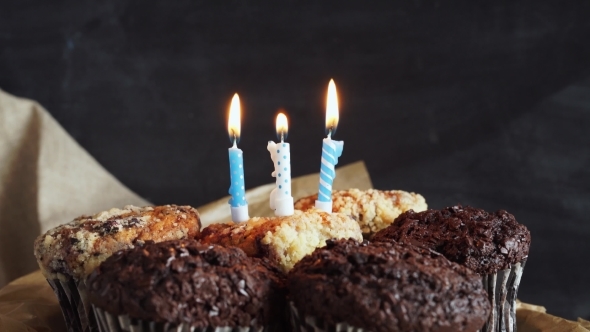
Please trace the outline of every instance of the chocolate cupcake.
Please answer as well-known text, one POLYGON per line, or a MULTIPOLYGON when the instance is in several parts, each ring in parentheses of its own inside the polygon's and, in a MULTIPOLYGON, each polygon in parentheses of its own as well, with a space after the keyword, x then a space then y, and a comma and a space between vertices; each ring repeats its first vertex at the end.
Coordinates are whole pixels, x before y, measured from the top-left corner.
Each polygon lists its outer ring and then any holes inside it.
POLYGON ((459 205, 439 210, 429 210, 422 212, 409 211, 399 216, 391 226, 375 234, 373 241, 394 241, 417 245, 439 252, 452 261, 464 265, 482 276, 483 282, 493 306, 492 315, 482 331, 516 331, 515 309, 517 292, 525 263, 529 252, 531 238, 528 228, 516 221, 513 215, 503 210, 492 213, 471 207, 463 207, 459 205))
POLYGON ((291 298, 292 321, 296 331, 371 331, 375 332, 398 331, 402 332, 475 331, 483 326, 490 311, 490 305, 478 275, 465 267, 451 262, 439 254, 429 250, 389 242, 360 244, 353 240, 330 241, 326 247, 317 249, 311 254, 302 259, 288 274, 288 286, 291 298))
POLYGON ((147 241, 159 242, 169 240, 198 237, 200 230, 200 218, 197 210, 189 206, 165 205, 167 206, 145 207, 126 206, 122 209, 113 209, 99 213, 93 216, 82 216, 48 231, 35 240, 34 252, 41 270, 57 295, 69 331, 97 331, 95 318, 87 299, 85 279, 98 265, 118 250, 133 248, 147 241))
POLYGON ((149 243, 144 246, 116 253, 100 265, 87 279, 90 300, 96 312, 101 331, 238 331, 272 331, 276 318, 284 312, 283 299, 279 277, 259 259, 247 257, 241 249, 202 244, 194 240, 179 240, 157 243, 149 243))

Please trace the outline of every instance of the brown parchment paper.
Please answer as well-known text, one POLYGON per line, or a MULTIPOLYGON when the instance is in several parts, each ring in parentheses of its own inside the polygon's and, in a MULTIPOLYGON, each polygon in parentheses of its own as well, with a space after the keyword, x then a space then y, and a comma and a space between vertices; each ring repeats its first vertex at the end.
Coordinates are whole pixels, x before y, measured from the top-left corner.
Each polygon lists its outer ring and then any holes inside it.
POLYGON ((587 321, 580 319, 576 322, 571 321, 545 313, 547 312, 544 307, 535 305, 527 304, 520 302, 517 305, 516 318, 517 316, 517 332, 588 332, 590 327, 587 321))
POLYGON ((31 100, 16 97, 0 90, 0 288, 13 279, 38 269, 33 255, 17 255, 13 253, 32 253, 32 243, 38 235, 64 222, 81 215, 100 211, 129 204, 144 205, 148 203, 123 185, 111 174, 107 171, 64 130, 41 105, 31 100))

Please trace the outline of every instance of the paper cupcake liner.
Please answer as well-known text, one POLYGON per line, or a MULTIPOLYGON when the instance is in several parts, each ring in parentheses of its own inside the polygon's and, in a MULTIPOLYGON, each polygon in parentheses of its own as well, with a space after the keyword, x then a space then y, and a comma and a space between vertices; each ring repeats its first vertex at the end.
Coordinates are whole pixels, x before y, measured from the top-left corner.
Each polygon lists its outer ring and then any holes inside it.
POLYGON ((248 327, 211 327, 199 328, 193 327, 188 324, 182 324, 178 325, 169 323, 160 323, 130 318, 128 315, 113 315, 97 307, 93 306, 99 330, 102 332, 121 332, 125 331, 134 332, 212 332, 269 332, 269 329, 263 327, 256 329, 248 327))
POLYGON ((86 284, 83 281, 77 282, 72 278, 66 276, 66 280, 56 279, 46 279, 57 296, 66 324, 68 331, 94 332, 98 331, 94 314, 87 298, 86 284))
POLYGON ((489 300, 492 305, 492 311, 488 320, 479 332, 517 332, 516 321, 516 299, 519 286, 526 260, 526 259, 521 262, 513 265, 508 269, 499 271, 495 274, 487 274, 482 277, 483 285, 487 292, 489 300))
POLYGON ((293 302, 289 302, 290 312, 290 318, 292 330, 294 332, 368 332, 368 330, 352 326, 345 322, 335 324, 330 324, 318 318, 306 316, 302 320, 293 302))

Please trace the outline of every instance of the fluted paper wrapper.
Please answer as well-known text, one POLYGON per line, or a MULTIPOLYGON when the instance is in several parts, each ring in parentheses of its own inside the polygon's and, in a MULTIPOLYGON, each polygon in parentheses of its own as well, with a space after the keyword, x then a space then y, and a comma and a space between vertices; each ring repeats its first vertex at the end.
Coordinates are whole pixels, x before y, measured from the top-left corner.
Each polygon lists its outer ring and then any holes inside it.
POLYGON ((65 280, 57 279, 49 279, 47 280, 56 295, 64 317, 68 331, 76 331, 91 332, 98 331, 94 314, 88 300, 85 281, 76 282, 73 278, 66 277, 65 280))
POLYGON ((188 324, 177 325, 168 323, 157 323, 157 322, 133 319, 126 315, 114 315, 94 306, 94 310, 100 332, 118 332, 122 331, 139 332, 218 332, 270 332, 270 330, 263 327, 259 328, 241 327, 212 327, 198 328, 192 327, 188 324))
POLYGON ((516 313, 517 301, 516 303, 517 294, 526 260, 512 265, 510 269, 502 270, 494 274, 487 274, 482 277, 483 285, 487 292, 492 307, 492 311, 488 320, 480 332, 517 332, 516 313))
POLYGON ((298 311, 292 301, 289 305, 290 309, 290 318, 292 330, 294 332, 370 332, 362 328, 352 326, 345 322, 341 322, 336 324, 329 324, 325 322, 318 318, 309 316, 301 317, 298 311))

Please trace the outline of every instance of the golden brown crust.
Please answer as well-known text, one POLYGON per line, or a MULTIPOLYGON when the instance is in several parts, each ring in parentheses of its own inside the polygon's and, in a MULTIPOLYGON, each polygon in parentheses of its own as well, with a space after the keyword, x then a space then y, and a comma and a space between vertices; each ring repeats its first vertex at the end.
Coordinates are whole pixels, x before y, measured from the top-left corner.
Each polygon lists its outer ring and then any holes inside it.
MULTIPOLYGON (((419 194, 396 190, 391 190, 387 191, 372 189, 363 191, 356 189, 350 189, 332 192, 333 208, 333 212, 338 212, 347 214, 357 220, 362 231, 365 236, 369 236, 390 225, 400 214, 409 210, 413 210, 417 212, 425 211, 428 208, 424 197, 419 194)), ((299 199, 295 204, 295 209, 305 211, 314 208, 318 194, 299 199)))
POLYGON ((262 218, 254 217, 247 222, 238 224, 230 223, 216 224, 212 224, 204 228, 200 235, 200 242, 207 244, 217 244, 226 247, 237 247, 243 250, 249 257, 264 257, 267 253, 264 252, 264 248, 260 245, 260 241, 264 236, 268 228, 269 228, 277 222, 272 220, 274 218, 262 218))
POLYGON ((146 241, 162 242, 163 241, 198 237, 200 230, 200 219, 197 209, 187 206, 165 205, 167 206, 145 207, 126 206, 122 209, 113 209, 101 212, 93 216, 81 216, 68 223, 59 226, 38 237, 35 242, 35 248, 34 252, 42 272, 48 279, 65 278, 71 277, 77 280, 82 280, 103 261, 117 251, 132 248, 137 244, 142 244, 146 241))
POLYGON ((330 214, 315 210, 311 210, 306 212, 296 211, 294 215, 286 217, 253 218, 246 222, 237 224, 214 224, 207 227, 201 232, 200 242, 211 244, 217 244, 228 247, 240 247, 248 256, 266 258, 285 272, 289 270, 302 258, 317 248, 325 246, 327 239, 345 239, 352 238, 358 241, 363 240, 358 224, 347 215, 340 213, 334 213, 330 214))

